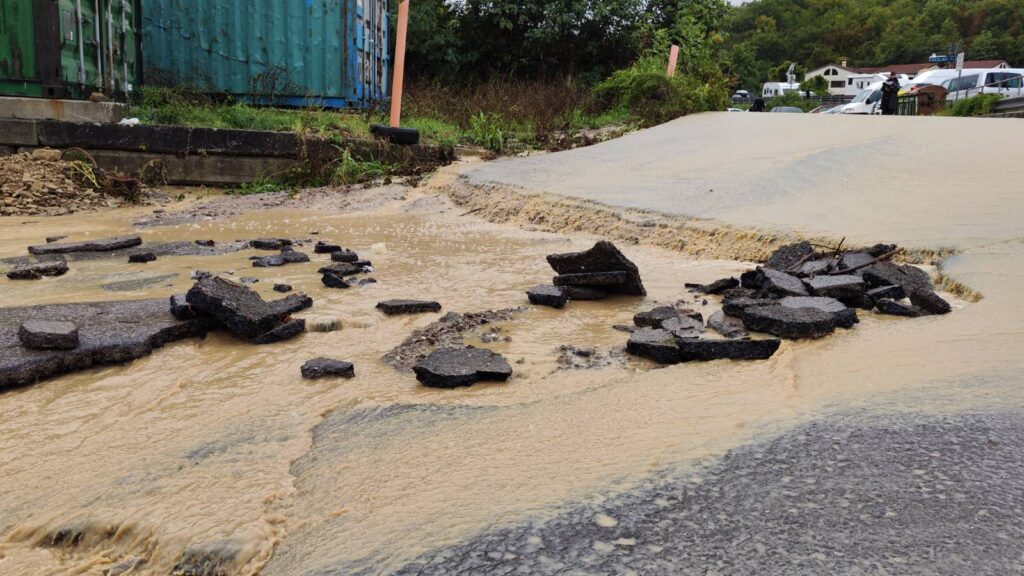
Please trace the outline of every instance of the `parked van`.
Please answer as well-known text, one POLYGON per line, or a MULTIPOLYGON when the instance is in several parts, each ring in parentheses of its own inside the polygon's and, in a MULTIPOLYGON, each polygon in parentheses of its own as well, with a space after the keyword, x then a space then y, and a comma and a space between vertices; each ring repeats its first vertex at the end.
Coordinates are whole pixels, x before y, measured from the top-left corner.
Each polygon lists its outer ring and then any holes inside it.
POLYGON ((768 82, 763 85, 762 92, 762 98, 770 98, 783 95, 787 92, 800 92, 800 86, 798 83, 776 82, 768 82))
POLYGON ((948 89, 947 102, 955 101, 983 94, 1002 94, 1006 96, 1024 96, 1024 69, 966 69, 960 74, 943 82, 942 86, 948 89))
POLYGON ((880 106, 882 98, 882 82, 875 82, 863 90, 849 103, 842 107, 841 114, 855 114, 868 115, 881 113, 880 106))
POLYGON ((910 81, 905 84, 901 83, 901 89, 899 93, 900 96, 904 95, 910 91, 913 87, 928 85, 942 85, 945 81, 958 77, 958 71, 954 69, 936 69, 923 72, 910 81))

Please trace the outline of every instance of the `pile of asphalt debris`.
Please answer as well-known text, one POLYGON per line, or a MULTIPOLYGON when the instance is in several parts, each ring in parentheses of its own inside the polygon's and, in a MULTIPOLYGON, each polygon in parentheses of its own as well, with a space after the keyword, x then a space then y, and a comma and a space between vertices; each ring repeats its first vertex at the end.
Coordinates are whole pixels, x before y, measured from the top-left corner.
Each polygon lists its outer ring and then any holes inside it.
MULTIPOLYGON (((725 359, 757 360, 770 358, 779 349, 782 339, 814 339, 828 336, 839 328, 852 329, 859 321, 857 309, 910 318, 951 312, 951 305, 938 295, 928 273, 914 266, 896 264, 890 260, 903 251, 895 245, 880 244, 861 250, 828 249, 822 252, 808 241, 779 247, 763 265, 734 278, 725 278, 707 285, 687 284, 690 290, 707 295, 722 295, 722 309, 705 320, 700 312, 674 306, 660 307, 635 315, 634 326, 623 328, 631 333, 626 349, 631 354, 664 364, 725 359), (753 338, 750 333, 773 336, 753 338)), ((574 297, 572 290, 581 285, 625 294, 642 294, 642 285, 633 265, 611 244, 603 241, 587 252, 574 255, 554 255, 547 258, 558 273, 553 286, 538 286, 527 292, 531 303, 561 308, 574 297), (567 273, 564 262, 574 263, 567 273)))

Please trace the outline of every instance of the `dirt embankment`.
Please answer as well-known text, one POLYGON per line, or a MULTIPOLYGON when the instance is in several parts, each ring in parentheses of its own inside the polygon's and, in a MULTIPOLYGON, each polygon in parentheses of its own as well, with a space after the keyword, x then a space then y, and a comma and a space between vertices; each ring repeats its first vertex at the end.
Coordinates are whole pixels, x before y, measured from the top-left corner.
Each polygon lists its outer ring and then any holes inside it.
POLYGON ((29 153, 22 153, 0 157, 0 215, 7 216, 32 215, 62 215, 85 210, 119 206, 123 201, 104 192, 96 174, 90 166, 83 162, 71 162, 63 160, 59 150, 40 149, 29 153))

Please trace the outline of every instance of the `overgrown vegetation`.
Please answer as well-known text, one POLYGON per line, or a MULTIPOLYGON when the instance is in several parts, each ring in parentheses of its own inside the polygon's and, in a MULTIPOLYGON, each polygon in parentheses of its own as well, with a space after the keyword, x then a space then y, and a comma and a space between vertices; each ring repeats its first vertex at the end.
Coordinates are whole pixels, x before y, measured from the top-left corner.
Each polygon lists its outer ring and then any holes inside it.
POLYGON ((993 113, 993 107, 1004 97, 999 94, 984 94, 960 100, 949 106, 940 113, 940 115, 949 116, 967 117, 976 116, 985 116, 993 113))

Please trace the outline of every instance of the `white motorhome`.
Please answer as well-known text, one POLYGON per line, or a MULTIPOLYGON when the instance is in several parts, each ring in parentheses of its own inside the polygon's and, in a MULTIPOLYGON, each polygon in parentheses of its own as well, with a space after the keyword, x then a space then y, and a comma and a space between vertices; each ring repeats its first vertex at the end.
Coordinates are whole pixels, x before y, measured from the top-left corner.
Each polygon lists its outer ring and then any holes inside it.
POLYGON ((1024 69, 1000 68, 991 68, 989 69, 966 69, 943 82, 942 86, 948 89, 947 101, 955 101, 983 94, 1002 94, 1006 96, 1024 96, 1024 69))
POLYGON ((787 92, 793 91, 798 92, 800 91, 800 87, 799 83, 779 82, 768 82, 763 85, 762 92, 762 98, 770 98, 783 95, 787 92))
POLYGON ((906 93, 912 88, 925 85, 941 85, 947 80, 954 78, 958 75, 958 71, 954 69, 935 69, 925 71, 918 75, 910 82, 901 85, 900 96, 906 93))

